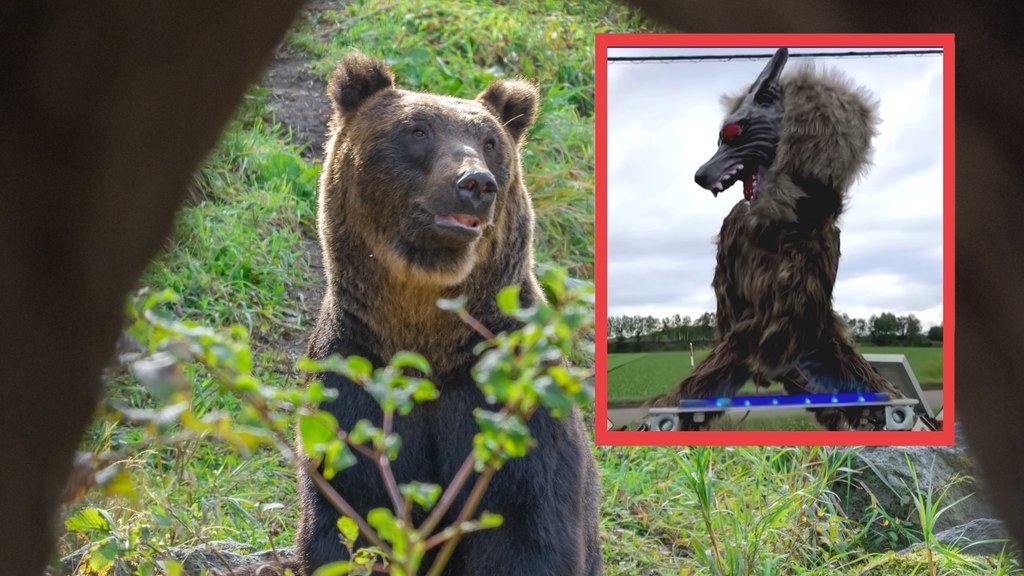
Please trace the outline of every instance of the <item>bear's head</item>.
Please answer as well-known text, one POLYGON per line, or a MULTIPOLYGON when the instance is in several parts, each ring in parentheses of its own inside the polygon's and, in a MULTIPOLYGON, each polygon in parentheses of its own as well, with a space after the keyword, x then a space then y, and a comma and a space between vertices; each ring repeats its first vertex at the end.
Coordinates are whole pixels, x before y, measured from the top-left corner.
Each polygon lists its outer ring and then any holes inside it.
MULTIPOLYGON (((327 88, 334 108, 321 184, 319 226, 325 250, 334 255, 364 248, 394 276, 443 287, 462 283, 481 260, 492 260, 503 252, 526 251, 525 260, 531 260, 533 212, 522 178, 519 149, 537 114, 539 95, 536 86, 524 80, 500 80, 492 82, 473 100, 396 89, 393 74, 381 61, 355 52, 342 58, 327 88)), ((514 258, 524 260, 522 252, 514 258)))

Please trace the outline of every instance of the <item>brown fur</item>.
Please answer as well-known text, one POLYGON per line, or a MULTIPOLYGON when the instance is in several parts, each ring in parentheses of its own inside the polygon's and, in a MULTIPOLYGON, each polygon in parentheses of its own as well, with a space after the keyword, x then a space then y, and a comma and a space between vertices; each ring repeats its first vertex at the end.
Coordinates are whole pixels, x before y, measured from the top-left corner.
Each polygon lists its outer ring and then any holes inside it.
POLYGON ((501 159, 495 166, 507 181, 492 222, 485 224, 481 239, 468 247, 448 250, 443 257, 426 266, 412 263, 395 243, 418 233, 424 223, 405 217, 410 208, 402 195, 388 192, 394 187, 418 190, 413 205, 428 203, 431 195, 448 194, 453 173, 481 164, 481 155, 456 152, 437 161, 445 165, 432 168, 429 182, 417 182, 417 173, 394 170, 385 177, 361 166, 367 152, 396 130, 397 115, 414 110, 434 124, 442 124, 459 114, 472 132, 490 129, 508 151, 519 145, 536 114, 537 89, 524 81, 498 81, 479 95, 476 102, 394 89, 391 73, 375 61, 351 54, 333 76, 329 90, 335 110, 328 137, 319 200, 318 227, 328 285, 322 307, 324 311, 339 307, 365 321, 372 335, 374 352, 384 359, 401 350, 421 351, 439 372, 449 368, 465 342, 475 338, 475 333, 454 314, 437 308, 437 299, 470 295, 470 311, 493 315, 496 310, 488 298, 499 286, 519 284, 530 298, 543 297, 532 272, 534 219, 531 201, 522 181, 519 157, 501 159), (359 101, 342 93, 340 86, 358 72, 362 74, 355 82, 365 92, 359 101), (512 125, 504 132, 493 113, 507 108, 512 125), (520 109, 509 103, 509 94, 517 96, 520 109))
MULTIPOLYGON (((872 390, 897 394, 896 389, 876 374, 857 351, 841 318, 832 310, 832 296, 840 258, 840 232, 838 223, 849 187, 867 167, 878 115, 868 93, 834 71, 819 71, 807 64, 782 78, 784 110, 776 156, 761 184, 760 198, 755 204, 740 200, 724 220, 718 239, 718 253, 713 285, 717 300, 717 332, 720 343, 675 391, 648 402, 654 406, 675 406, 681 398, 731 396, 751 377, 762 383, 772 379, 782 382, 790 393, 872 390)), ((859 423, 860 413, 815 410, 817 419, 832 430, 859 423)), ((722 98, 728 115, 735 114, 743 96, 722 98)))

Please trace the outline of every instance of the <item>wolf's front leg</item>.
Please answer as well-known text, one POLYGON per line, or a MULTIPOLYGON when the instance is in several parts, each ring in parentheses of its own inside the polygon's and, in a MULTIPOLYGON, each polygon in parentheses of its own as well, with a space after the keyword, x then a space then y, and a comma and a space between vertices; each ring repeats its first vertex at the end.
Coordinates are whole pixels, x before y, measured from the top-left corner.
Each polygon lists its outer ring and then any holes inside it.
POLYGON ((878 374, 855 348, 852 340, 849 336, 841 319, 834 317, 822 337, 822 345, 807 351, 800 359, 800 369, 805 372, 815 389, 832 392, 879 392, 901 397, 897 389, 878 374))
MULTIPOLYGON (((894 398, 904 397, 895 387, 875 372, 867 361, 856 349, 841 319, 833 315, 832 322, 823 335, 822 345, 807 351, 800 358, 798 371, 805 381, 804 385, 811 393, 866 392, 887 393, 894 398)), ((817 420, 832 430, 850 427, 855 428, 862 424, 866 411, 858 409, 815 411, 817 420)))
MULTIPOLYGON (((705 398, 732 397, 750 377, 751 373, 742 354, 741 337, 740 333, 730 333, 722 343, 717 346, 705 360, 698 364, 692 373, 680 383, 676 390, 648 401, 645 407, 677 407, 682 398, 700 399, 705 398)), ((719 415, 711 415, 703 422, 697 423, 687 418, 688 414, 679 414, 684 430, 706 429, 719 415)))

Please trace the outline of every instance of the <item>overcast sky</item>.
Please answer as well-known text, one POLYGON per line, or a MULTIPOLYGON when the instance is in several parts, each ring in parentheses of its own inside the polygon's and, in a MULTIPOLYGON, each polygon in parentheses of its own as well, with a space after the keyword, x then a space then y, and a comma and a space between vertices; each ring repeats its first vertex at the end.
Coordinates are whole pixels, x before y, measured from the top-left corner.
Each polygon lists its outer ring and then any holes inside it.
MULTIPOLYGON (((695 170, 715 153, 723 112, 718 97, 750 86, 767 60, 749 60, 608 64, 608 315, 697 316, 716 307, 711 283, 715 264, 715 238, 723 219, 743 195, 740 182, 716 198, 693 182, 695 170)), ((841 219, 842 254, 834 297, 835 309, 861 318, 887 311, 918 316, 925 328, 942 322, 942 59, 941 55, 858 58, 816 58, 817 64, 838 68, 872 91, 880 103, 881 126, 875 141, 874 167, 850 191, 848 206, 841 219)), ((607 56, 773 53, 775 49, 743 48, 610 48, 607 56)), ((800 53, 829 51, 821 48, 791 48, 787 69, 807 60, 792 57, 800 53)))

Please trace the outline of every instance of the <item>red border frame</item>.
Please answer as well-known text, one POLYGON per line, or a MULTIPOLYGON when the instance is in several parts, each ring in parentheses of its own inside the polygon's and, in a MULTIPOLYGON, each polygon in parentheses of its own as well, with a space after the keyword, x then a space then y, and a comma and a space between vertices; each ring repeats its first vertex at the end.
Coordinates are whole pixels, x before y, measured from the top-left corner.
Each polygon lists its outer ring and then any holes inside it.
POLYGON ((619 445, 835 445, 839 446, 868 445, 954 445, 954 339, 955 335, 954 296, 954 34, 597 34, 595 38, 595 72, 596 208, 595 212, 596 362, 595 442, 600 446, 619 445), (721 431, 693 432, 607 431, 607 218, 607 53, 609 47, 722 47, 941 47, 943 51, 943 294, 944 314, 943 379, 943 406, 944 430, 933 432, 893 431, 721 431))

